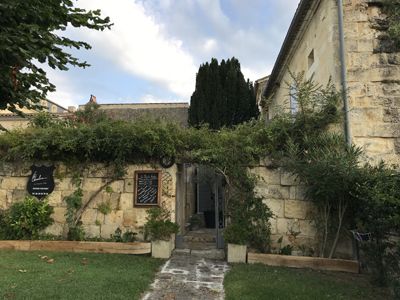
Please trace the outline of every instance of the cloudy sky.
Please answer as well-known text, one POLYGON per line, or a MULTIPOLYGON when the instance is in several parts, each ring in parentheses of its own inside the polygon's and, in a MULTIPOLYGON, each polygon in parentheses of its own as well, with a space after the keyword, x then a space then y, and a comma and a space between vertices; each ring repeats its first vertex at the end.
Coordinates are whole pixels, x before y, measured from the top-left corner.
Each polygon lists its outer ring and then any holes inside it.
POLYGON ((89 42, 94 47, 90 50, 73 51, 74 55, 90 63, 91 67, 85 69, 71 68, 68 72, 48 70, 48 75, 57 88, 56 92, 49 95, 50 99, 64 106, 86 104, 91 94, 96 95, 98 103, 181 102, 189 102, 195 86, 195 76, 200 65, 214 57, 220 60, 234 56, 240 60, 244 76, 253 81, 269 74, 277 56, 299 0, 117 0, 77 0, 77 6, 88 9, 101 9, 104 16, 109 16, 114 24, 111 30, 100 32, 72 28, 67 30, 64 35, 89 42))

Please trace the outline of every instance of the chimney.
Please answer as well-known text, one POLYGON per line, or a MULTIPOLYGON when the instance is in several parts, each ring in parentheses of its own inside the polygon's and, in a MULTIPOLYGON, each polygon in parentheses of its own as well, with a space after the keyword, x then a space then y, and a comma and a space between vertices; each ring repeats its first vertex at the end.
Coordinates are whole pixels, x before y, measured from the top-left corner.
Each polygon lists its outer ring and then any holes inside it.
POLYGON ((90 97, 89 103, 97 103, 96 96, 92 95, 90 97))

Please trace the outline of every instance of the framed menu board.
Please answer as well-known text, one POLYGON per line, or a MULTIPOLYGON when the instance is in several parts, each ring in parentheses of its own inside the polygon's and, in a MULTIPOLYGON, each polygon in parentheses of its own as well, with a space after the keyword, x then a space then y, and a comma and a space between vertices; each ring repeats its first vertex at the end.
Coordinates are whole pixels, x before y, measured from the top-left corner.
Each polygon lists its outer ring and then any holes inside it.
POLYGON ((154 170, 150 171, 135 171, 135 206, 157 206, 160 201, 161 175, 161 171, 154 170))

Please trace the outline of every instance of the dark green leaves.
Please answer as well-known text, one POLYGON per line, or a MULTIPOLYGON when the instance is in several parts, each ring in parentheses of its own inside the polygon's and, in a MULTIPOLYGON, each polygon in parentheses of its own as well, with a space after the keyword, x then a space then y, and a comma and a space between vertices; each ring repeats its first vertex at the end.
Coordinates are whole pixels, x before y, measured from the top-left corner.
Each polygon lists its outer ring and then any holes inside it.
POLYGON ((46 98, 47 93, 55 90, 55 86, 49 82, 44 70, 37 66, 35 61, 46 63, 53 69, 68 70, 68 66, 84 67, 89 66, 86 62, 81 62, 66 51, 65 48, 90 49, 90 45, 81 41, 76 41, 60 36, 61 31, 65 30, 69 24, 75 27, 85 27, 96 30, 103 30, 111 27, 109 18, 100 18, 100 10, 88 11, 74 7, 73 1, 61 0, 3 0, 0 5, 0 109, 9 109, 15 112, 24 107, 35 109, 40 109, 39 101, 46 98))

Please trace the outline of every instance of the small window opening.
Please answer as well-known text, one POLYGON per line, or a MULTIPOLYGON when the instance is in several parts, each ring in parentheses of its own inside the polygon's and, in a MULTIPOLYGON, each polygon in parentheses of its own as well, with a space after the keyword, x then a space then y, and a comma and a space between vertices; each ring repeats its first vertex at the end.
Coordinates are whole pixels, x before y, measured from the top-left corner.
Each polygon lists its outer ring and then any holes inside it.
POLYGON ((313 48, 308 56, 308 68, 310 69, 313 64, 315 59, 314 58, 314 50, 313 48))
POLYGON ((290 110, 292 115, 296 114, 298 111, 298 94, 297 96, 298 91, 297 86, 294 84, 293 83, 290 87, 290 93, 289 91, 290 99, 290 110))

